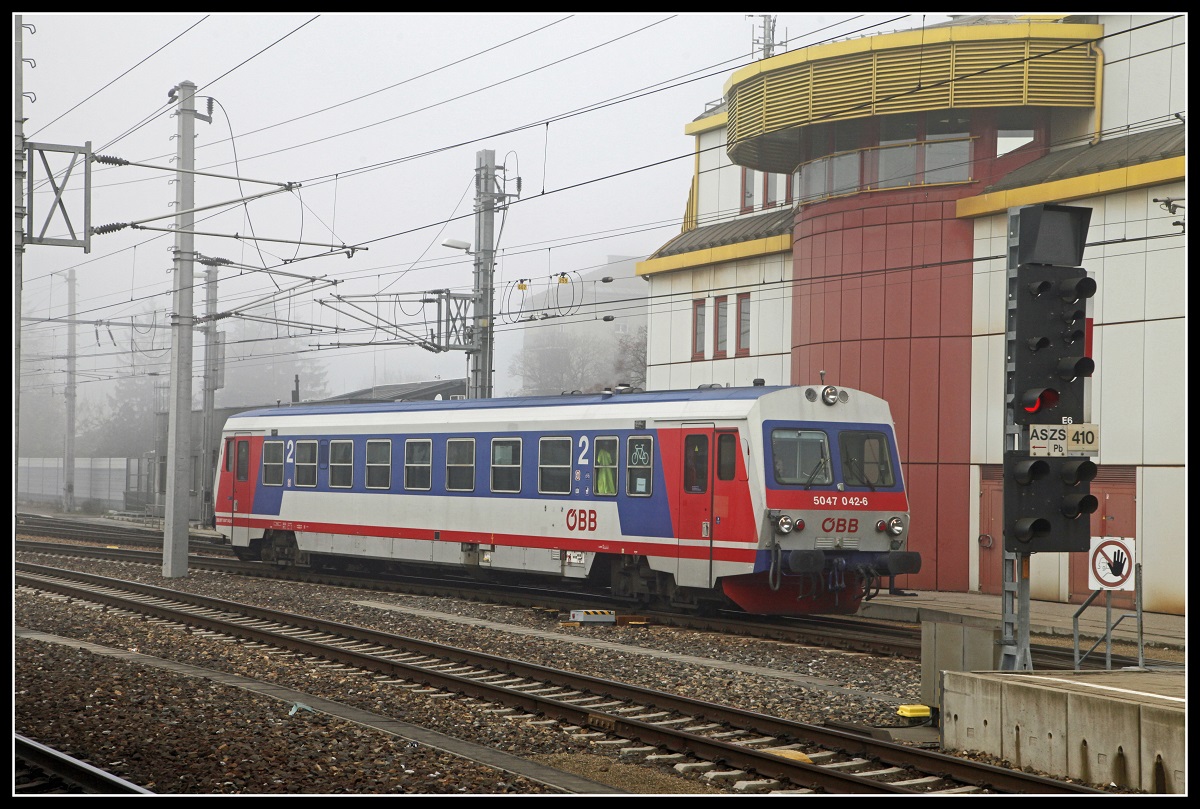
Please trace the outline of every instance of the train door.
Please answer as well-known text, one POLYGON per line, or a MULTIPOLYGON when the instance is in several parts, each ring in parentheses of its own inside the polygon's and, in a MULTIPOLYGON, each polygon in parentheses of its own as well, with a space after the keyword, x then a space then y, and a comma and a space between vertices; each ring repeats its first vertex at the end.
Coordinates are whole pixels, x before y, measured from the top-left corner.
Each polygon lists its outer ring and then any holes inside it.
POLYGON ((230 534, 232 545, 249 545, 249 516, 252 512, 253 498, 253 481, 250 476, 250 441, 248 435, 236 435, 227 440, 225 450, 225 469, 230 476, 229 510, 231 514, 231 525, 230 534))
POLYGON ((681 468, 683 476, 679 509, 680 571, 679 580, 693 582, 701 579, 711 582, 711 571, 713 531, 713 465, 711 461, 715 426, 710 425, 684 425, 683 432, 681 468), (684 567, 693 564, 703 566, 704 570, 693 569, 690 575, 685 575, 684 567))

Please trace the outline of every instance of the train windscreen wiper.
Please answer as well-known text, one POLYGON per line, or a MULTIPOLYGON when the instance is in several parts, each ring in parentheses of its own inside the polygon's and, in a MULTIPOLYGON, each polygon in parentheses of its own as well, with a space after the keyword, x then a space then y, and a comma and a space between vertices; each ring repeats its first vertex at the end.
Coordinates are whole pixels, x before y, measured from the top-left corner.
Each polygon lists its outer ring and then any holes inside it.
POLYGON ((827 459, 826 457, 821 457, 816 464, 804 485, 804 489, 807 490, 811 485, 816 477, 822 470, 825 466, 827 459))
POLYGON ((853 472, 858 476, 862 483, 860 484, 867 486, 873 492, 876 490, 874 485, 870 483, 861 462, 855 458, 846 459, 853 472))

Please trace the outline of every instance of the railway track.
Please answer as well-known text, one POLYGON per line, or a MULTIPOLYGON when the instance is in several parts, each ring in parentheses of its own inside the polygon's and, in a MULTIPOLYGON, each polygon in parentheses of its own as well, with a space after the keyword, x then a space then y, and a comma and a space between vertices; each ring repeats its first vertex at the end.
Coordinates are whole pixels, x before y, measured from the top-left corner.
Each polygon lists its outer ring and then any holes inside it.
POLYGON ((59 794, 154 794, 147 790, 71 756, 18 734, 14 734, 14 775, 13 796, 21 796, 59 794))
MULTIPOLYGON (((557 609, 565 613, 572 609, 620 609, 620 605, 598 594, 463 581, 458 579, 406 576, 366 577, 307 570, 279 569, 269 565, 236 561, 227 546, 215 545, 201 537, 193 547, 198 553, 188 559, 191 568, 236 574, 384 591, 440 596, 475 601, 484 599, 505 605, 557 609)), ((713 632, 917 660, 921 657, 921 626, 844 617, 768 618, 735 614, 700 616, 658 612, 638 613, 658 625, 713 632)), ((161 565, 161 534, 149 539, 135 531, 132 543, 123 540, 119 530, 107 533, 104 540, 95 540, 90 530, 72 536, 70 529, 78 520, 62 520, 55 528, 58 538, 83 542, 102 541, 109 545, 131 544, 160 550, 136 550, 45 542, 31 539, 16 539, 15 549, 61 556, 73 556, 161 565)), ((1072 648, 1034 643, 1031 648, 1034 667, 1040 670, 1073 670, 1075 662, 1072 648)), ((1106 667, 1103 658, 1094 655, 1083 660, 1083 670, 1098 670, 1106 667)), ((1112 667, 1138 666, 1136 657, 1113 654, 1112 667)), ((30 522, 17 526, 22 534, 35 532, 41 523, 30 522)), ((1147 665, 1167 667, 1175 664, 1168 661, 1146 660, 1147 665)))
POLYGON ((619 748, 622 760, 672 763, 717 771, 707 777, 748 780, 762 791, 808 791, 828 793, 1097 793, 1093 789, 819 726, 752 713, 614 681, 318 619, 87 574, 21 563, 17 565, 16 584, 175 624, 191 631, 287 651, 301 666, 347 666, 388 683, 469 696, 533 721, 552 721, 574 738, 619 748))

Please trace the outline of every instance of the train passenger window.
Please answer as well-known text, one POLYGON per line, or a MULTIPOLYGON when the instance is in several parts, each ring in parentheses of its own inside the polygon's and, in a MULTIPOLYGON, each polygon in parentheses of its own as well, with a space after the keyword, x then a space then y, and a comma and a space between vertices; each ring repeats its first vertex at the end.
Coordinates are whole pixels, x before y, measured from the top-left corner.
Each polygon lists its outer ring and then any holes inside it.
POLYGON ((446 488, 450 491, 473 491, 475 482, 475 438, 461 438, 459 439, 448 439, 446 443, 446 488))
POLYGON ((263 484, 271 486, 282 486, 284 481, 284 443, 280 441, 263 441, 262 476, 263 484))
POLYGON ((617 461, 619 450, 619 439, 613 437, 595 438, 595 469, 594 492, 597 495, 615 496, 617 492, 617 461))
POLYGON ((366 471, 366 488, 373 489, 390 489, 391 467, 391 441, 386 439, 380 440, 367 440, 366 445, 365 467, 366 471))
POLYGON ((353 441, 347 440, 330 440, 329 445, 329 487, 334 488, 350 488, 353 484, 353 441))
MULTIPOLYGON (((236 472, 236 481, 247 481, 249 469, 249 441, 243 440, 238 440, 237 445, 236 472)), ((162 467, 165 469, 165 458, 162 467)))
POLYGON ((735 479, 736 467, 737 435, 733 433, 720 433, 717 439, 717 476, 719 480, 726 481, 735 479))
POLYGON ((493 439, 491 446, 491 490, 497 492, 521 492, 521 440, 514 438, 510 439, 493 439))
POLYGON ((707 435, 689 435, 685 437, 684 452, 684 491, 690 493, 702 493, 707 491, 709 460, 709 440, 707 435))
POLYGON ((295 485, 299 487, 315 487, 317 483, 317 441, 296 441, 295 468, 295 485))
POLYGON ((539 469, 538 492, 544 494, 571 494, 571 458, 572 438, 540 438, 539 443, 539 469))
POLYGON ((871 488, 878 486, 893 486, 895 481, 889 457, 887 436, 880 432, 856 431, 842 431, 839 436, 843 483, 848 486, 865 486, 871 488))
POLYGON ((226 440, 224 458, 224 470, 229 473, 233 468, 234 448, 234 439, 231 438, 226 440))
POLYGON ((628 438, 627 445, 627 494, 633 496, 650 496, 652 492, 653 454, 653 438, 649 436, 636 436, 628 438))
POLYGON ((832 483, 831 465, 829 460, 828 439, 824 432, 815 430, 785 429, 775 429, 771 435, 772 456, 775 482, 781 484, 826 485, 832 483))
POLYGON ((405 442, 405 471, 404 484, 406 489, 419 490, 429 490, 431 487, 432 439, 410 439, 405 442))

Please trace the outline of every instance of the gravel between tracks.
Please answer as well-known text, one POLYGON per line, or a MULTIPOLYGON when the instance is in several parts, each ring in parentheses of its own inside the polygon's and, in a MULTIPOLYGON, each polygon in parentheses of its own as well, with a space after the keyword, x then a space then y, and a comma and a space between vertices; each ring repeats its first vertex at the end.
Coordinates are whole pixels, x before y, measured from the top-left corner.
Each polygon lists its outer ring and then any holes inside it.
MULTIPOLYGON (((87 760, 157 792, 177 794, 321 794, 325 793, 530 794, 549 791, 531 780, 471 763, 431 748, 235 689, 76 650, 21 639, 15 645, 15 730, 87 760)), ((895 704, 920 702, 920 667, 916 662, 658 627, 560 627, 556 617, 545 612, 427 597, 377 593, 192 571, 185 579, 165 580, 153 566, 56 559, 51 564, 344 622, 600 676, 816 724, 828 718, 872 725, 898 725, 895 704), (602 638, 606 641, 784 671, 833 681, 838 690, 805 687, 782 679, 573 644, 352 604, 353 600, 372 600, 517 626, 602 638), (887 694, 891 702, 856 693, 887 694)), ((14 598, 14 622, 20 626, 268 681, 479 743, 636 793, 725 792, 693 777, 627 765, 569 738, 560 727, 508 721, 485 713, 480 703, 457 699, 433 699, 353 673, 319 673, 274 655, 43 596, 19 593, 14 598)))

